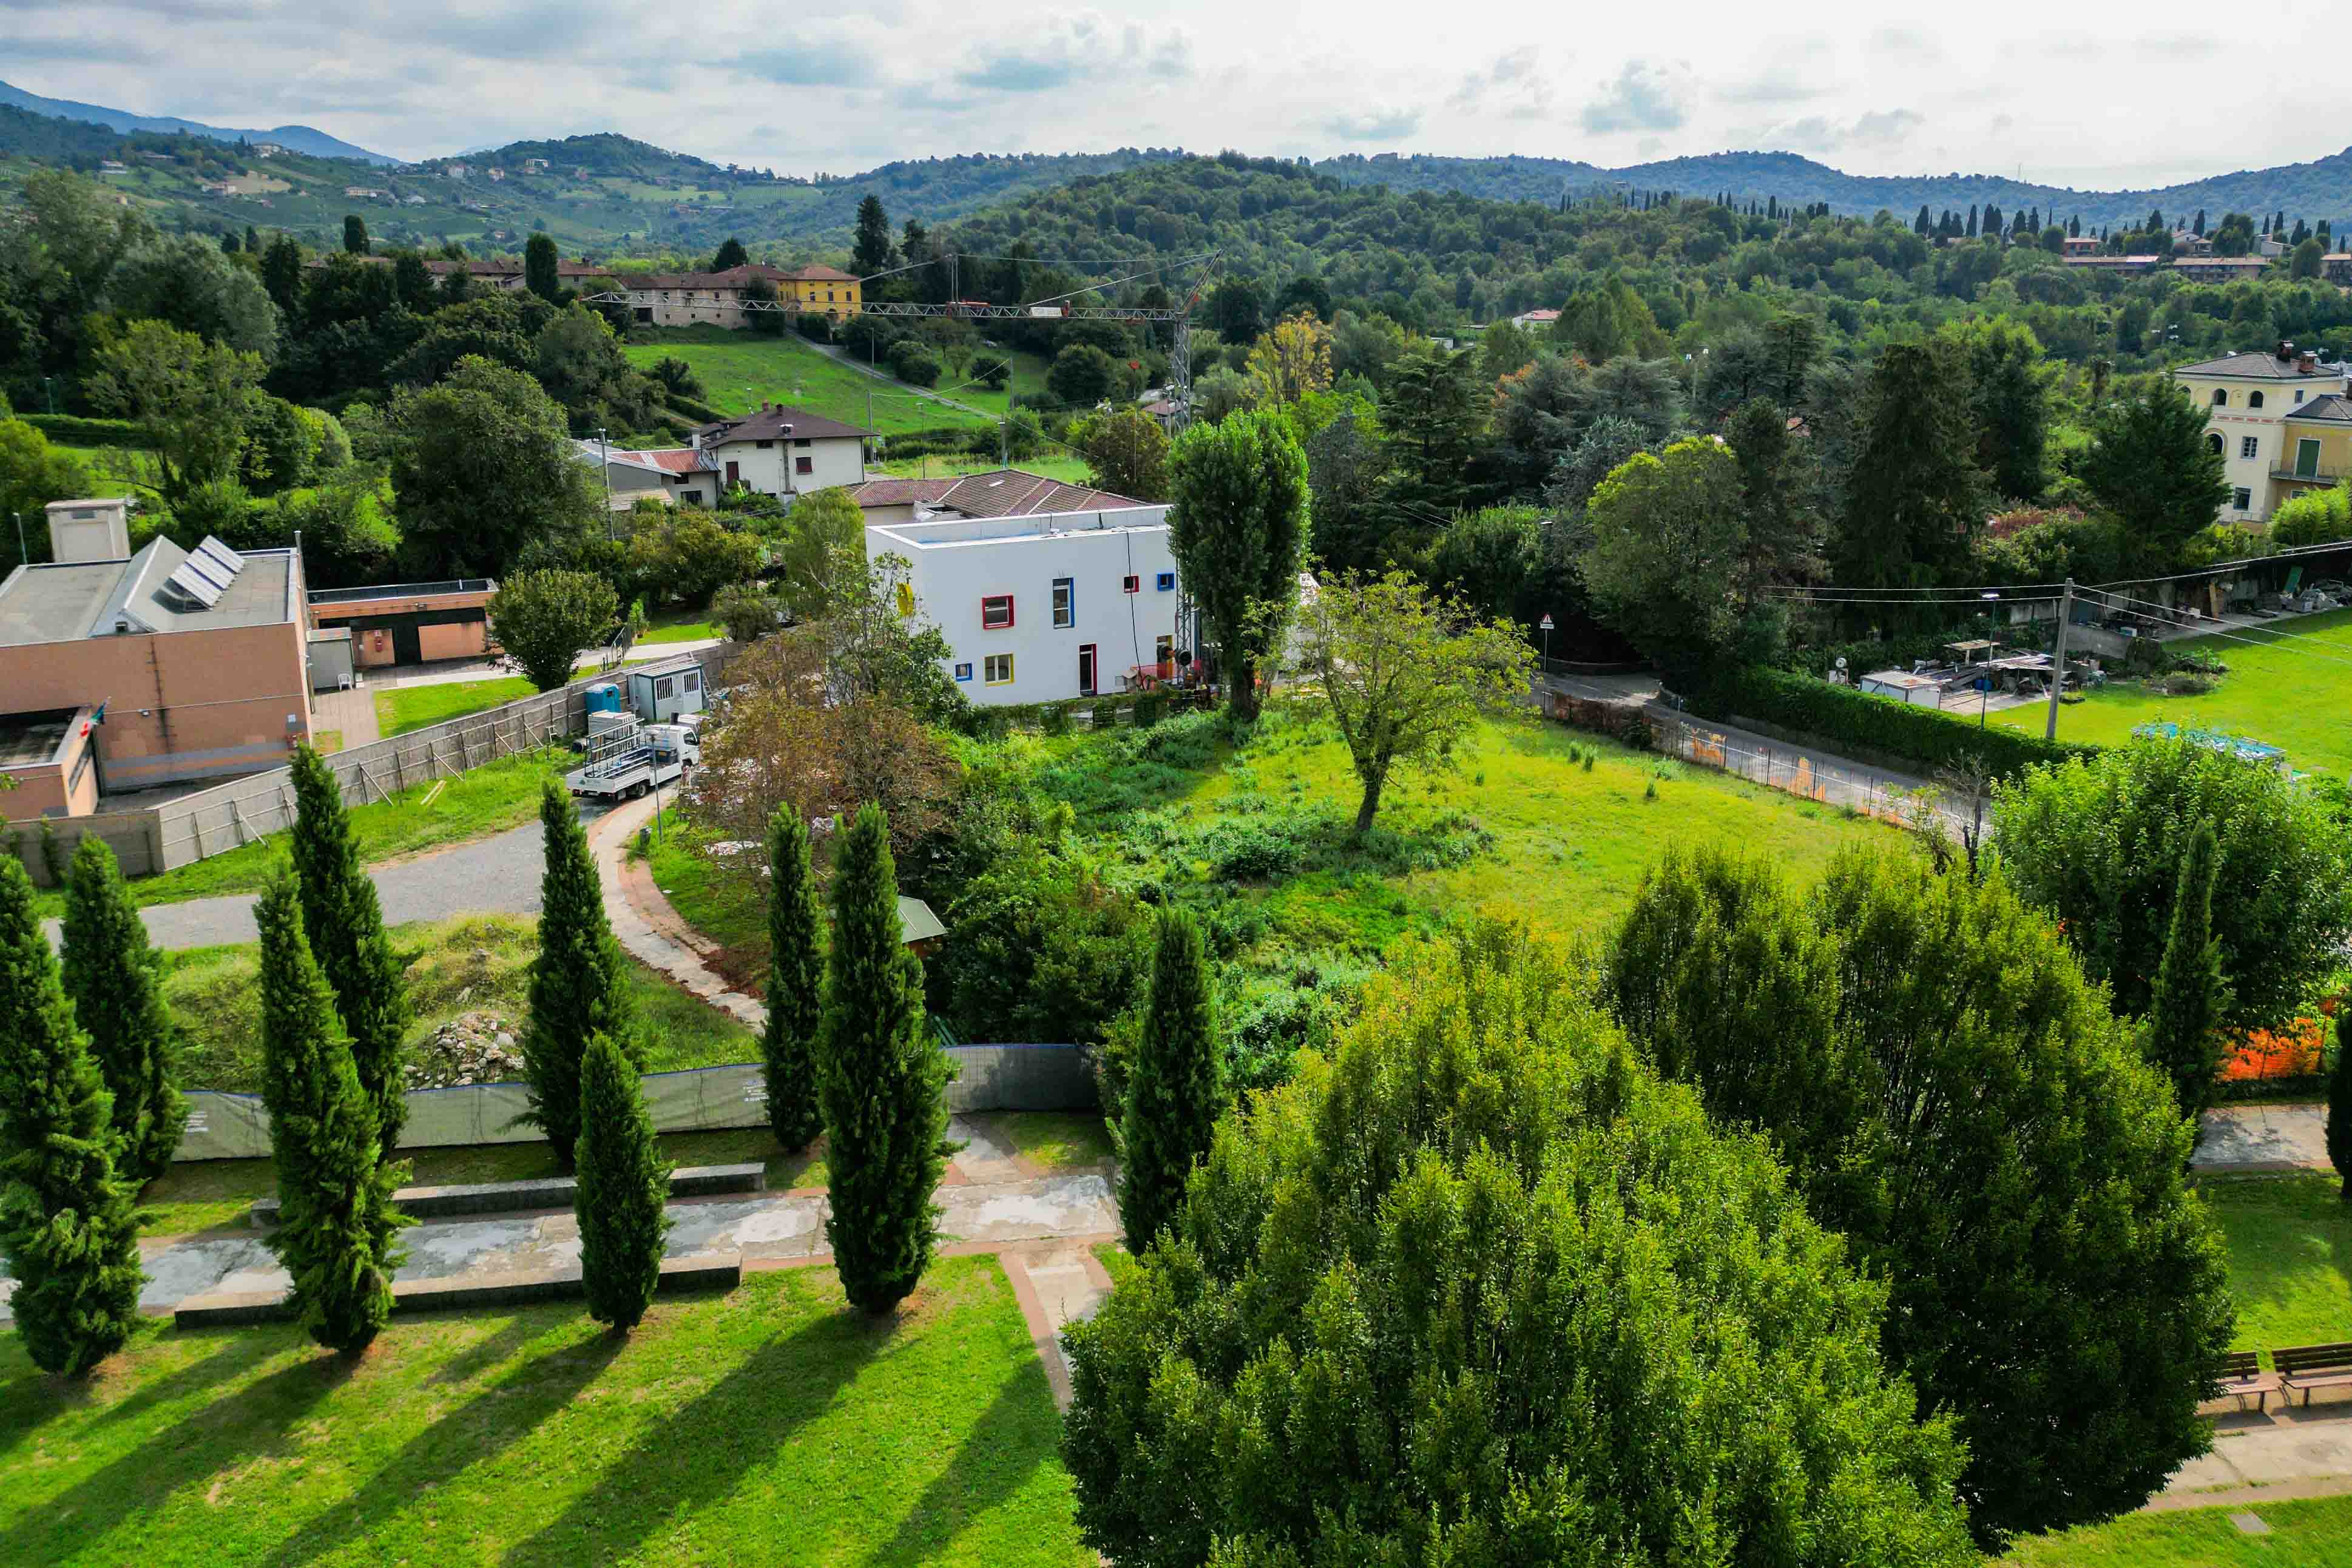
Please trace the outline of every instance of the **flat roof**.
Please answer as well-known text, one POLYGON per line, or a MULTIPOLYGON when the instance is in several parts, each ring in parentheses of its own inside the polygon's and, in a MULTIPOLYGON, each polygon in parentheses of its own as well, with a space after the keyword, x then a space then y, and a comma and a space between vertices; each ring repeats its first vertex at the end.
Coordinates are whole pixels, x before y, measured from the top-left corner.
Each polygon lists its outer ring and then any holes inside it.
POLYGON ((1166 503, 1146 503, 1126 508, 987 518, 937 518, 866 524, 868 531, 917 551, 960 549, 1054 539, 1140 532, 1166 533, 1169 528, 1166 503))
POLYGON ((0 714, 0 767, 24 767, 44 765, 56 762, 80 709, 59 709, 12 714, 0 714))
POLYGON ((1889 669, 1865 674, 1863 680, 1914 689, 1923 687, 1940 685, 1938 679, 1912 672, 1889 669))
POLYGON ((127 561, 20 566, 0 584, 0 647, 60 642, 115 634, 119 626, 132 633, 162 633, 280 625, 297 618, 300 610, 292 601, 292 552, 282 550, 241 552, 242 563, 209 608, 184 607, 163 595, 167 582, 190 561, 190 553, 167 538, 156 538, 127 561))

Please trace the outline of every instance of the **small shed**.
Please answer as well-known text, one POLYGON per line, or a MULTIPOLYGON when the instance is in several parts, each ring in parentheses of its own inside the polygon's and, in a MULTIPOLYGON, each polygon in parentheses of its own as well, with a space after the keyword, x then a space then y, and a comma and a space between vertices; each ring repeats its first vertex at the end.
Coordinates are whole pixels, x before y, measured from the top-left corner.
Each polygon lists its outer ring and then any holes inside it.
POLYGON ((913 949, 919 957, 928 957, 938 940, 947 934, 947 928, 926 902, 920 900, 900 895, 897 901, 902 931, 902 943, 913 949))
POLYGON ((1936 677, 1898 670, 1888 669, 1864 675, 1857 685, 1864 693, 1889 698, 1908 704, 1940 707, 1941 683, 1936 677))
POLYGON ((699 713, 708 707, 701 662, 688 655, 626 670, 629 707, 645 723, 667 722, 681 715, 699 713))
POLYGON ((352 632, 347 625, 311 629, 306 636, 306 660, 310 689, 320 691, 350 689, 354 683, 355 672, 352 632))

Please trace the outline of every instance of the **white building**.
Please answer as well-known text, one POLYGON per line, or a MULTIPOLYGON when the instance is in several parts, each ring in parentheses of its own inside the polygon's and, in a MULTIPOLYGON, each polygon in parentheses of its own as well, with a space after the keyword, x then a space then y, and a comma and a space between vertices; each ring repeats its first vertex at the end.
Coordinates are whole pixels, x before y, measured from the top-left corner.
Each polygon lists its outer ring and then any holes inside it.
POLYGON ((939 626, 952 651, 946 664, 959 687, 977 705, 1024 704, 1116 693, 1174 678, 1176 649, 1191 646, 1180 625, 1181 595, 1163 504, 1085 512, 979 518, 919 517, 907 521, 867 522, 868 559, 894 553, 911 563, 909 583, 917 613, 939 626))
POLYGON ((635 450, 605 447, 592 438, 575 442, 580 459, 593 466, 602 461, 614 509, 624 510, 648 494, 672 504, 710 505, 737 486, 787 499, 825 488, 858 486, 865 478, 865 442, 870 432, 791 408, 763 404, 757 413, 699 427, 683 447, 635 450))
POLYGON ((2282 342, 2270 353, 2238 353, 2176 368, 2170 373, 2208 412, 2208 442, 2221 453, 2231 494, 2219 520, 2250 524, 2264 521, 2270 516, 2273 474, 2290 468, 2283 422, 2313 397, 2352 391, 2346 364, 2322 362, 2315 353, 2282 342))

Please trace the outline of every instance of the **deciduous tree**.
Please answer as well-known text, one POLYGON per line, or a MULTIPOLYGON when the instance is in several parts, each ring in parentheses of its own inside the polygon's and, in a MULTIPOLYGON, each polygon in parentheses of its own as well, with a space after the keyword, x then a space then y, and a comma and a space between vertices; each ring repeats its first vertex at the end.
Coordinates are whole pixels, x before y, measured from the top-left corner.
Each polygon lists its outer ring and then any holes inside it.
POLYGON ((1110 492, 1145 501, 1163 500, 1168 495, 1168 463, 1171 443, 1157 419, 1139 408, 1125 408, 1090 419, 1080 445, 1087 455, 1090 483, 1110 492))
POLYGON ((86 834, 73 853, 62 931, 62 982, 110 1097, 112 1127, 119 1143, 112 1158, 119 1172, 135 1186, 163 1173, 176 1149, 188 1110, 175 1080, 179 1045, 178 1029, 162 996, 159 955, 154 952, 110 847, 97 834, 86 834))
POLYGON ((1307 528, 1306 459, 1278 413, 1241 412, 1213 426, 1193 426, 1174 446, 1170 463, 1171 545, 1185 583, 1218 649, 1218 677, 1227 687, 1229 709, 1239 718, 1253 718, 1258 710, 1257 667, 1282 641, 1297 593, 1307 528))
POLYGON ((1938 875, 1909 855, 1847 853, 1804 906, 1780 891, 1777 874, 1712 852, 1666 861, 1645 882, 1612 944, 1601 994, 1635 1041, 1695 1086, 1716 1121, 1761 1131, 1787 1160, 1817 1219, 1846 1236, 1856 1259, 1891 1291, 1882 1334, 1889 1364, 1908 1372, 1927 1407, 1953 1411, 1971 1455, 1960 1489, 1979 1535, 2055 1528, 2136 1508, 2211 1437, 2196 1407, 2211 1392, 2232 1320, 2219 1239, 2183 1183, 2190 1136, 2168 1091, 2042 917, 2022 905, 2002 879, 1938 875))
POLYGON ((16 1285, 11 1302, 16 1331, 34 1363, 48 1372, 79 1376, 121 1347, 137 1324, 142 1272, 131 1184, 115 1168, 111 1102, 42 931, 28 875, 16 858, 0 855, 0 1251, 16 1285))
POLYGON ((1812 1219, 1760 1143, 1716 1134, 1686 1089, 1661 1084, 1582 999, 1581 980, 1556 949, 1485 921, 1441 945, 1400 947, 1335 1054, 1224 1119, 1175 1219, 1095 1319, 1066 1331, 1075 1393, 1062 1438, 1087 1544, 1134 1568, 1192 1568, 1206 1563, 1665 1563, 1699 1550, 1719 1562, 1794 1566, 1830 1559, 1956 1568, 1977 1561, 1951 1490, 1960 1456, 1943 1420, 1918 1416, 1911 1391, 1885 1373, 1875 1348, 1885 1295, 1812 1219))
POLYGON ((370 1098, 360 1084, 346 1036, 335 1014, 332 993, 315 961, 302 924, 299 889, 293 870, 281 863, 266 886, 254 910, 260 942, 262 1098, 268 1113, 280 1214, 267 1241, 292 1278, 292 1300, 301 1323, 319 1343, 346 1354, 361 1352, 382 1329, 392 1310, 391 1279, 400 1260, 396 1233, 409 1222, 392 1204, 396 1173, 380 1159, 380 1133, 370 1098))
POLYGON ((290 769, 298 809, 290 847, 307 934, 315 931, 311 951, 332 992, 361 1086, 371 1100, 385 1159, 396 1149, 406 1114, 404 1038, 410 1016, 401 963, 385 930, 377 889, 363 861, 343 803, 341 782, 332 768, 310 746, 299 747, 290 769))
POLYGON ((1222 1054, 1205 946, 1197 921, 1187 911, 1171 909, 1160 913, 1149 994, 1145 1001, 1140 1037, 1131 1063, 1121 1124, 1119 1203, 1129 1251, 1140 1258, 1181 1204, 1185 1184, 1193 1167, 1209 1151, 1214 1123, 1225 1102, 1220 1080, 1222 1054))
POLYGON ((1743 612, 1742 576, 1748 541, 1739 468, 1730 449, 1714 438, 1694 437, 1656 454, 1638 453, 1609 475, 1594 493, 1586 511, 1592 544, 1577 563, 1599 613, 1651 656, 1671 658, 1726 647, 1732 642, 1743 612))
POLYGON ((590 1039, 581 1063, 581 1126, 575 1152, 575 1214, 581 1243, 581 1266, 590 1317, 625 1333, 640 1322, 657 1288, 669 1221, 667 1210, 671 1163, 659 1155, 652 1118, 643 1097, 638 1069, 613 1039, 600 1032, 590 1039))
POLYGON ((205 342, 194 334, 153 321, 132 322, 101 352, 85 388, 93 404, 128 417, 138 426, 153 465, 153 487, 166 500, 177 500, 195 487, 233 474, 243 444, 251 395, 265 368, 258 355, 205 342))
POLYGON ((830 1212, 825 1229, 849 1302, 870 1314, 885 1313, 915 1289, 933 1253, 939 1212, 931 1201, 950 1152, 943 1090, 950 1073, 946 1058, 930 1036, 923 1007, 921 964, 902 940, 888 824, 878 806, 861 808, 836 851, 833 888, 834 918, 825 1003, 816 1055, 818 1090, 827 1143, 830 1212))
POLYGON ((553 690, 568 683, 580 652, 594 644, 614 626, 619 605, 609 583, 585 573, 551 570, 518 572, 503 582, 487 607, 489 625, 499 645, 541 691, 553 690))
POLYGON ((576 807, 559 784, 551 779, 543 786, 540 816, 546 848, 538 952, 530 963, 527 1016, 521 1043, 531 1103, 517 1122, 540 1128, 561 1162, 568 1168, 578 1145, 582 1116, 581 1062, 592 1038, 605 1036, 642 1071, 644 1054, 625 959, 608 925, 598 873, 576 807))
POLYGON ((768 833, 768 919, 770 955, 765 1003, 768 1016, 762 1036, 763 1073, 769 1121, 781 1147, 789 1152, 805 1148, 822 1130, 814 1054, 823 1016, 824 965, 820 910, 806 822, 795 808, 786 805, 774 811, 768 833))
POLYGON ((385 419, 394 436, 390 469, 404 540, 404 568, 430 578, 503 574, 527 542, 579 537, 598 523, 603 503, 591 489, 592 468, 579 461, 562 411, 529 374, 469 355, 435 385, 396 393, 385 419))
POLYGON ((1310 395, 1330 390, 1333 377, 1330 329, 1310 312, 1301 312, 1284 318, 1257 339, 1248 356, 1248 374, 1257 388, 1254 402, 1261 407, 1295 404, 1310 395))

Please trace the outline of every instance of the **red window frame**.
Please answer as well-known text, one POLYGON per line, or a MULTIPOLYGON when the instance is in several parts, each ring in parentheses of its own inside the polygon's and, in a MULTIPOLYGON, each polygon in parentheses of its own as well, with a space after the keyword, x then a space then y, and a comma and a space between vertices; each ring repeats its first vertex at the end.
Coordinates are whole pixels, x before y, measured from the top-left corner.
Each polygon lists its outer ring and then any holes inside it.
POLYGON ((1123 579, 1123 591, 1129 595, 1140 594, 1140 574, 1126 574, 1123 579))
POLYGON ((996 630, 1013 627, 1015 624, 1014 595, 983 595, 981 600, 981 618, 983 630, 996 630), (991 607, 1002 605, 1002 619, 992 618, 995 613, 991 607))

